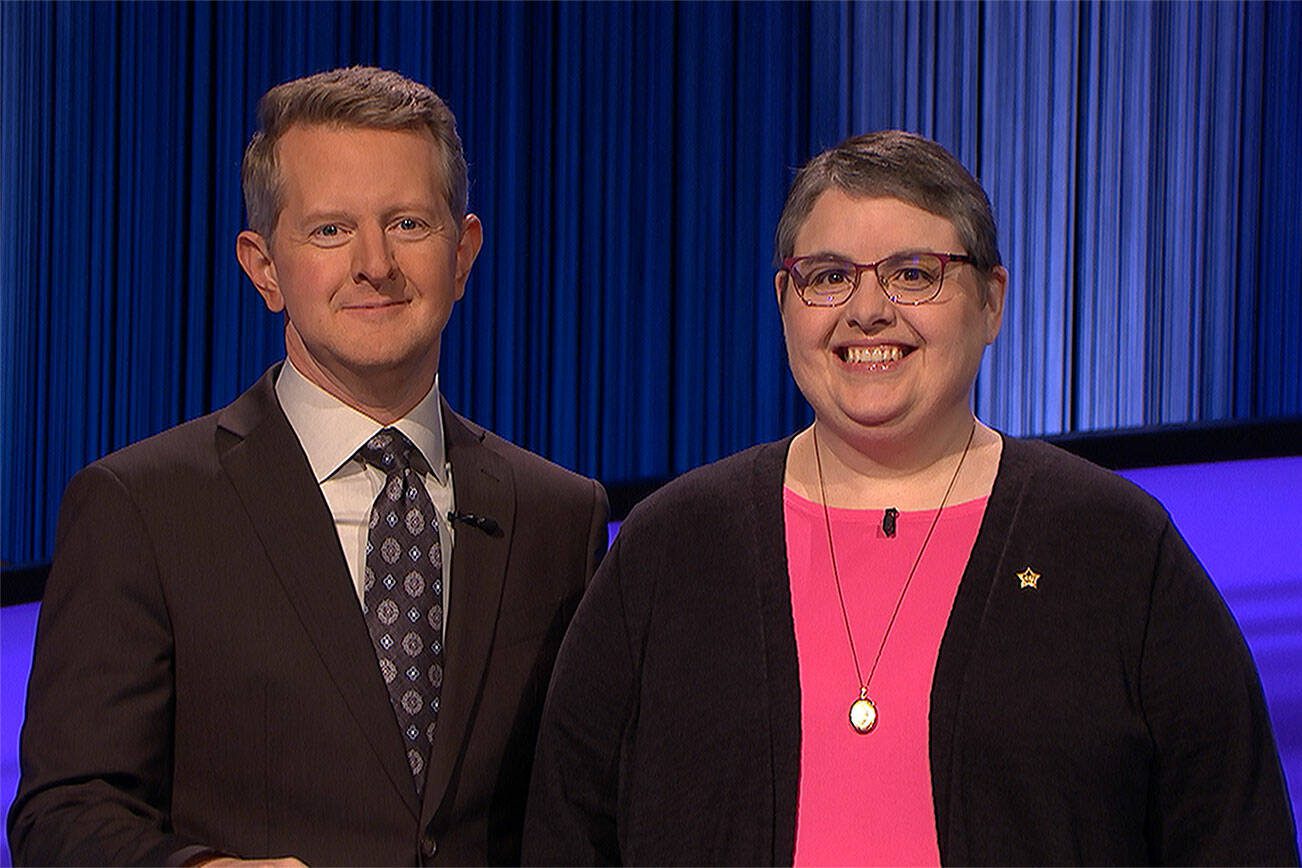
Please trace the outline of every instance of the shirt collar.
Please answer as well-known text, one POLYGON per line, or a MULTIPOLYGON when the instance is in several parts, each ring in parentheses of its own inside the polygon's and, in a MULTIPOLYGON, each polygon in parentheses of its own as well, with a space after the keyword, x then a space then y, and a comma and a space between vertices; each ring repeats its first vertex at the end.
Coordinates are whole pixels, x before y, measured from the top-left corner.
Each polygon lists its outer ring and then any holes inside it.
MULTIPOLYGON (((325 481, 349 461, 366 441, 385 426, 326 391, 308 379, 287 359, 277 377, 275 389, 280 405, 304 449, 317 482, 325 481)), ((403 417, 392 424, 418 448, 440 484, 446 484, 446 457, 437 374, 430 390, 418 404, 403 417)))

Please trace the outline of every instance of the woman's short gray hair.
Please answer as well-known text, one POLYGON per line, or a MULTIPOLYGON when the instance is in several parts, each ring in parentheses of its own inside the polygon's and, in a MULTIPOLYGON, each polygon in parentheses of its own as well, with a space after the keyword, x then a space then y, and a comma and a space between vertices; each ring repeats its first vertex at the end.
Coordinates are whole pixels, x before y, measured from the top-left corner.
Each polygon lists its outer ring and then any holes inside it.
POLYGON ((890 129, 852 137, 814 157, 797 173, 786 199, 775 237, 775 265, 779 267, 784 259, 792 255, 797 234, 808 217, 818 196, 833 186, 853 197, 886 197, 898 199, 947 219, 954 225, 967 254, 974 258, 976 267, 984 273, 1002 264, 998 249, 995 223, 988 198, 980 185, 952 154, 935 142, 916 134, 890 129))
POLYGON ((467 208, 468 169, 452 112, 432 90, 398 73, 372 67, 357 66, 326 71, 276 85, 263 96, 258 105, 259 127, 246 148, 242 168, 242 187, 250 229, 265 237, 270 237, 283 205, 276 150, 278 140, 294 125, 334 125, 386 130, 427 130, 433 135, 442 164, 446 200, 459 232, 467 208))

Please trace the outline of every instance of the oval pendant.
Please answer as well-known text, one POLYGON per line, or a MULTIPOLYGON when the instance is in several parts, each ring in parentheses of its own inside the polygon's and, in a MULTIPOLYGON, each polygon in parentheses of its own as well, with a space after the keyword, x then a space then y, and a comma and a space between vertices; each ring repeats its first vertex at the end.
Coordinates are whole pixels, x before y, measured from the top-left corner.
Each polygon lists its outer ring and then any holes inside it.
POLYGON ((853 729, 860 734, 868 734, 876 727, 878 716, 876 706, 867 696, 862 696, 851 704, 849 711, 849 721, 853 729))

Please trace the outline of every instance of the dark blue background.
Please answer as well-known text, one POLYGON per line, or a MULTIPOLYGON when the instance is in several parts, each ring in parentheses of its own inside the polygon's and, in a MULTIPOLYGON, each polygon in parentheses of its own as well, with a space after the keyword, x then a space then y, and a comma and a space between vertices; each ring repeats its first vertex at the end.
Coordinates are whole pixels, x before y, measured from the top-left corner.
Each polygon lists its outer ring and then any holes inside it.
MULTIPOLYGON (((487 244, 445 341, 441 385, 456 407, 514 440, 609 483, 666 476, 800 426, 809 416, 787 373, 771 286, 771 236, 794 167, 850 133, 897 126, 938 138, 972 169, 991 194, 1012 279, 1005 330, 984 364, 976 392, 979 415, 1012 434, 1035 434, 1302 413, 1302 3, 590 4, 298 4, 0 4, 0 562, 20 564, 49 558, 59 497, 71 473, 105 452, 227 403, 282 354, 280 321, 266 312, 234 263, 233 237, 244 226, 237 172, 259 94, 280 80, 351 62, 390 66, 432 85, 457 112, 471 165, 471 204, 487 224, 487 244)), ((1297 459, 1134 473, 1168 505, 1240 619, 1260 666, 1296 797, 1302 789, 1302 698, 1297 671, 1302 621, 1297 459)), ((9 801, 33 606, 3 609, 2 807, 9 801)))
POLYGON ((1301 178, 1302 4, 473 4, 76 4, 0 3, 0 326, 2 330, 0 559, 11 565, 49 558, 57 500, 72 472, 103 453, 228 402, 281 355, 281 321, 265 311, 233 260, 233 237, 244 224, 237 172, 259 94, 285 78, 355 61, 390 66, 433 85, 457 112, 472 168, 471 204, 487 224, 487 244, 445 341, 441 383, 455 407, 512 439, 607 483, 670 475, 801 425, 809 416, 787 373, 771 286, 771 237, 793 167, 849 133, 896 125, 933 136, 956 152, 990 190, 1012 279, 1005 332, 989 354, 976 388, 979 415, 1012 434, 1302 414, 1302 182, 1301 178))

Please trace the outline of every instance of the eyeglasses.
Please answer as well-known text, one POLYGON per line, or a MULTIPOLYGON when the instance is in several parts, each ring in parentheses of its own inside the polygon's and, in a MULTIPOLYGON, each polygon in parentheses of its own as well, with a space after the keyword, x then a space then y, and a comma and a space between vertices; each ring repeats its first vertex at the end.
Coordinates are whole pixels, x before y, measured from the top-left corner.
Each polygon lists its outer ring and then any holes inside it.
POLYGON ((863 271, 873 271, 882 290, 888 299, 897 304, 920 305, 934 300, 940 293, 947 265, 951 263, 975 263, 971 256, 960 254, 925 252, 911 252, 892 255, 874 263, 861 264, 827 255, 789 257, 783 260, 783 267, 790 275, 803 302, 810 306, 834 307, 846 303, 858 287, 863 271))

